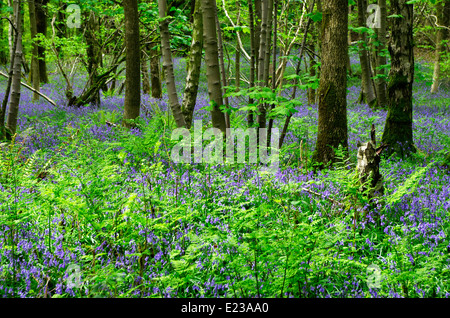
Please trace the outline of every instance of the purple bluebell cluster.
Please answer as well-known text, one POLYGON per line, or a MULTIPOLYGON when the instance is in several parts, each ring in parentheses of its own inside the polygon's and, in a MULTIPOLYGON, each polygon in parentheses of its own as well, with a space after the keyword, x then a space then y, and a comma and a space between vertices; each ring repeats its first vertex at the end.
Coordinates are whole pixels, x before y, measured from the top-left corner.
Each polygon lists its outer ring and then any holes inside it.
MULTIPOLYGON (((22 91, 20 108, 18 144, 23 143, 22 163, 39 149, 41 163, 53 159, 54 170, 34 183, 13 183, 2 174, 0 184, 2 191, 0 210, 0 297, 118 297, 341 297, 450 297, 450 244, 449 239, 450 177, 443 167, 436 165, 430 168, 411 192, 406 191, 398 203, 386 206, 380 203, 356 222, 354 216, 361 212, 349 203, 347 185, 340 182, 336 171, 314 172, 296 164, 284 166, 273 176, 264 176, 251 164, 224 166, 193 165, 189 167, 172 164, 162 152, 153 153, 154 145, 149 143, 144 154, 140 145, 163 136, 155 136, 153 104, 157 104, 165 115, 168 110, 167 98, 156 100, 146 95, 142 96, 142 128, 127 132, 106 124, 105 119, 120 124, 124 96, 102 97, 102 105, 97 109, 89 107, 71 108, 65 106, 64 87, 56 75, 53 82, 42 87, 41 91, 56 101, 59 107, 54 108, 43 100, 32 104, 30 92, 22 91), (381 269, 380 288, 368 288, 366 267, 374 263, 381 269), (72 274, 66 271, 71 264, 79 267, 81 286, 69 287, 68 280, 72 274), (344 206, 335 206, 330 199, 345 202, 344 206), (32 133, 26 137, 19 134, 32 127, 32 133), (296 185, 308 188, 311 192, 294 189, 296 185), (79 129, 76 145, 71 139, 79 129), (162 162, 160 171, 151 166, 162 162), (139 162, 144 156, 148 160, 144 165, 139 162)), ((423 157, 414 163, 392 157, 381 162, 387 195, 393 195, 418 168, 425 167, 441 149, 448 149, 450 137, 448 105, 437 105, 450 98, 448 91, 429 96, 427 86, 417 83, 414 89, 414 140, 423 157)), ((372 123, 377 126, 377 140, 381 139, 386 114, 385 110, 371 110, 367 105, 355 103, 361 88, 352 85, 348 89, 349 151, 356 154, 357 141, 367 141, 372 123)), ((311 155, 315 144, 317 121, 317 105, 307 106, 305 92, 299 91, 297 97, 304 105, 297 107, 285 144, 294 147, 302 140, 311 155)), ((206 82, 202 80, 194 116, 206 123, 211 120, 208 112, 201 109, 208 105, 206 82)), ((175 64, 179 97, 183 89, 184 60, 176 59, 175 64)), ((79 84, 73 90, 78 95, 82 88, 79 84)), ((81 75, 75 83, 83 83, 85 79, 81 75)))

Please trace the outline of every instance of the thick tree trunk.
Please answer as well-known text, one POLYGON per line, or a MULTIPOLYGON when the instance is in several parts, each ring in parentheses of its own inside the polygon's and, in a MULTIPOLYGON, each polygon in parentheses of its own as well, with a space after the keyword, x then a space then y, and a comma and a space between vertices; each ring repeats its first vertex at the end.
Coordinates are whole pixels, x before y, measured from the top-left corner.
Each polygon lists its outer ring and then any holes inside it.
POLYGON ((21 90, 21 75, 22 53, 22 32, 21 21, 22 23, 21 14, 21 0, 14 0, 14 7, 15 25, 17 32, 16 36, 17 36, 16 50, 15 51, 13 72, 12 77, 11 96, 9 105, 8 116, 6 126, 11 134, 12 135, 16 134, 17 120, 20 100, 21 90))
POLYGON ((205 56, 207 72, 208 92, 212 107, 211 114, 213 127, 220 129, 224 134, 226 131, 226 125, 224 113, 222 112, 220 108, 223 104, 219 62, 217 37, 215 25, 215 5, 212 0, 201 0, 203 23, 205 51, 205 56))
POLYGON ((165 79, 167 87, 169 102, 177 127, 185 127, 186 125, 184 117, 178 99, 175 82, 173 67, 172 57, 170 45, 170 37, 168 25, 168 21, 166 17, 167 4, 165 0, 158 0, 160 23, 161 45, 163 60, 163 67, 165 75, 165 79))
POLYGON ((387 13, 386 0, 378 0, 378 4, 380 8, 380 27, 377 31, 377 38, 379 43, 376 49, 377 57, 377 62, 376 75, 378 76, 375 82, 376 86, 377 98, 377 103, 378 107, 385 109, 387 105, 387 90, 386 81, 384 77, 385 73, 384 68, 381 67, 386 64, 387 60, 385 55, 386 45, 386 35, 387 13))
POLYGON ((35 38, 37 33, 36 16, 35 4, 34 0, 28 0, 29 12, 30 24, 30 28, 31 38, 33 42, 32 45, 31 69, 30 78, 31 78, 32 86, 35 90, 33 94, 33 101, 39 101, 39 94, 37 93, 40 89, 40 77, 38 55, 38 46, 35 38))
POLYGON ((406 4, 407 0, 391 0, 391 14, 400 15, 403 17, 392 19, 392 36, 390 41, 389 50, 391 57, 391 69, 389 75, 388 93, 389 97, 389 105, 382 142, 389 145, 387 152, 389 155, 395 152, 402 155, 407 155, 411 152, 415 152, 415 148, 413 142, 412 119, 412 87, 414 78, 413 31, 413 4, 406 4))
MULTIPOLYGON (((362 85, 361 95, 359 101, 360 103, 365 102, 371 107, 375 106, 376 99, 375 92, 374 88, 372 84, 370 64, 369 51, 367 48, 367 38, 365 33, 360 33, 359 36, 358 48, 360 60, 362 75, 361 81, 362 85)), ((367 1, 363 0, 358 0, 358 23, 359 27, 366 27, 365 11, 367 8, 367 1)))
POLYGON ((448 30, 450 17, 450 1, 448 0, 444 2, 445 4, 441 2, 436 4, 437 26, 438 28, 436 36, 436 40, 435 61, 433 75, 433 81, 431 89, 431 93, 437 93, 439 88, 440 74, 440 64, 442 59, 441 56, 445 53, 446 49, 446 44, 442 41, 448 40, 448 36, 449 32, 448 30))
POLYGON ((155 42, 152 41, 149 46, 150 60, 150 71, 151 89, 151 93, 153 98, 161 99, 162 97, 161 77, 160 70, 160 56, 158 52, 158 47, 155 42))
MULTIPOLYGON (((47 10, 45 6, 48 4, 49 0, 35 0, 36 20, 37 34, 43 34, 47 38, 47 10)), ((48 83, 48 77, 46 61, 45 46, 38 44, 39 69, 40 76, 39 76, 41 83, 48 83)))
POLYGON ((323 3, 322 31, 321 40, 322 46, 321 53, 322 55, 321 64, 318 113, 319 112, 317 141, 313 160, 319 163, 322 163, 321 168, 325 165, 337 160, 334 149, 342 145, 344 153, 348 153, 347 110, 347 103, 346 99, 347 89, 347 85, 346 65, 348 46, 347 38, 348 26, 348 0, 331 0, 323 3))
POLYGON ((181 109, 185 118, 187 130, 191 128, 193 115, 197 98, 201 66, 201 62, 203 46, 203 24, 201 6, 201 0, 195 0, 195 10, 193 16, 193 23, 192 40, 188 63, 186 81, 181 109))
POLYGON ((129 121, 136 119, 140 114, 140 95, 141 91, 140 86, 140 55, 139 32, 138 5, 137 0, 123 0, 125 23, 125 34, 126 56, 126 68, 125 91, 124 112, 123 125, 127 127, 133 126, 129 121))

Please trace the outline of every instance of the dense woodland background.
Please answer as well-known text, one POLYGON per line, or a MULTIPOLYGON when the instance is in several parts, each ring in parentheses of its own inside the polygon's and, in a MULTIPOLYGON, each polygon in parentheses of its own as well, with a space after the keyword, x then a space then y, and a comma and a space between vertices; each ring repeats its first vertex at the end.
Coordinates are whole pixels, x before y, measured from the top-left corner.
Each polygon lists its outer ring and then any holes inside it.
POLYGON ((4 0, 0 2, 0 135, 1 141, 0 190, 0 294, 4 297, 450 297, 450 195, 449 38, 450 0, 387 0, 371 1, 335 0, 273 0, 109 1, 4 0), (261 164, 176 164, 169 154, 177 141, 170 138, 174 128, 194 129, 194 120, 201 120, 203 130, 212 127, 225 134, 227 128, 267 128, 267 145, 275 136, 280 149, 280 168, 275 174, 265 172, 261 164), (280 136, 271 133, 278 127, 280 136))

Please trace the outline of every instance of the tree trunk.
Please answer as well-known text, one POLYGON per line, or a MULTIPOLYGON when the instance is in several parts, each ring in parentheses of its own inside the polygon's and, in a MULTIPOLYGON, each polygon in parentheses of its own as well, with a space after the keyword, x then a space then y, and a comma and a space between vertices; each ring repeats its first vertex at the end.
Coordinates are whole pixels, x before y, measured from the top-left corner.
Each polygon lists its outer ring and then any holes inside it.
MULTIPOLYGON (((257 52, 256 47, 257 47, 256 38, 256 32, 255 28, 254 17, 253 6, 252 1, 248 1, 249 15, 250 40, 251 49, 250 62, 249 88, 251 90, 255 85, 256 61, 257 52)), ((252 127, 254 123, 254 116, 253 111, 249 110, 247 118, 248 123, 248 127, 252 127)), ((254 100, 250 96, 249 99, 248 104, 253 104, 254 100)))
POLYGON ((150 79, 149 75, 148 66, 148 57, 144 49, 141 52, 141 65, 142 85, 142 90, 144 94, 146 94, 150 95, 151 93, 150 79))
POLYGON ((136 119, 140 113, 140 95, 141 91, 140 86, 140 56, 139 33, 138 4, 136 0, 123 0, 125 23, 125 34, 126 56, 126 68, 125 91, 124 112, 123 125, 126 127, 131 127, 134 125, 129 121, 136 119))
POLYGON ((161 77, 160 72, 160 56, 158 52, 158 47, 155 42, 152 41, 149 46, 150 58, 150 69, 151 89, 151 93, 153 98, 161 99, 162 97, 161 77))
POLYGON ((445 53, 446 49, 446 45, 443 41, 447 40, 449 31, 448 31, 450 16, 450 0, 446 0, 444 5, 442 2, 436 4, 436 11, 438 28, 436 36, 436 40, 435 61, 433 75, 433 81, 431 89, 431 93, 437 93, 439 88, 441 56, 445 53))
MULTIPOLYGON (((361 103, 365 101, 370 107, 373 107, 376 101, 376 98, 374 88, 372 84, 370 64, 369 54, 369 50, 367 48, 367 39, 366 34, 363 32, 359 34, 359 40, 358 44, 360 61, 361 67, 362 75, 361 79, 362 87, 361 93, 359 101, 361 103)), ((359 27, 366 27, 365 11, 367 7, 367 2, 364 0, 358 0, 358 23, 359 27)))
MULTIPOLYGON (((237 38, 236 46, 235 59, 235 81, 236 91, 238 92, 240 88, 240 76, 241 78, 240 71, 240 65, 241 52, 239 44, 239 39, 237 38)), ((236 25, 240 25, 240 2, 238 1, 236 2, 237 10, 237 20, 236 25)), ((237 30, 236 32, 239 37, 239 31, 237 30)))
POLYGON ((38 47, 35 39, 37 32, 35 4, 34 0, 28 0, 29 12, 30 24, 30 28, 31 38, 33 42, 32 45, 31 69, 30 78, 31 78, 32 86, 34 90, 32 101, 39 101, 39 94, 37 93, 40 89, 40 80, 39 76, 40 74, 39 70, 38 51, 38 47))
MULTIPOLYGON (((274 0, 269 0, 268 2, 267 23, 266 42, 266 46, 264 62, 264 74, 263 76, 264 80, 264 84, 267 88, 269 79, 270 73, 270 58, 271 54, 272 36, 273 13, 273 4, 274 0)), ((272 68, 273 70, 273 65, 272 68)))
POLYGON ((8 116, 6 126, 12 136, 16 133, 17 121, 21 91, 21 75, 22 53, 22 32, 21 21, 22 23, 21 14, 21 0, 14 0, 13 6, 14 10, 15 21, 15 25, 17 32, 17 41, 14 59, 14 65, 13 70, 11 92, 11 96, 9 105, 8 116))
MULTIPOLYGON (((15 51, 13 49, 14 44, 13 44, 15 36, 14 35, 14 30, 10 23, 8 23, 8 32, 9 54, 9 61, 12 61, 12 57, 15 53, 15 51)), ((10 12, 9 17, 12 22, 15 23, 14 13, 12 12, 10 12)), ((8 5, 9 7, 13 7, 13 0, 8 0, 8 5)))
MULTIPOLYGON (((272 2, 274 0, 267 0, 262 2, 261 8, 262 10, 262 15, 261 26, 259 47, 258 66, 258 84, 260 87, 264 87, 265 81, 265 62, 267 46, 267 39, 269 16, 269 2, 272 2)), ((257 117, 258 128, 266 128, 266 113, 265 104, 260 101, 258 108, 259 113, 257 117)))
POLYGON ((334 148, 338 148, 342 144, 344 153, 348 153, 347 110, 347 103, 346 99, 347 89, 347 85, 346 64, 348 48, 347 36, 348 28, 348 0, 331 0, 323 3, 322 29, 321 40, 322 47, 321 50, 321 64, 318 113, 319 112, 317 141, 313 159, 315 162, 321 163, 320 168, 329 163, 335 162, 337 160, 334 148))
POLYGON ((172 57, 170 45, 170 37, 168 25, 168 21, 166 17, 167 4, 165 0, 158 0, 160 23, 161 45, 163 60, 163 67, 165 75, 165 79, 167 87, 169 102, 177 127, 185 127, 186 125, 184 117, 178 99, 175 82, 173 67, 172 57))
POLYGON ((377 38, 379 43, 376 49, 377 57, 377 64, 376 73, 377 77, 375 82, 376 86, 377 98, 377 103, 378 107, 385 109, 387 105, 387 94, 386 79, 384 78, 385 74, 384 68, 381 68, 388 62, 385 55, 386 45, 386 33, 387 13, 386 0, 378 0, 378 4, 380 8, 380 27, 377 31, 377 38))
POLYGON ((193 23, 192 40, 189 58, 187 68, 187 75, 182 104, 181 108, 185 119, 187 129, 190 129, 192 124, 193 114, 195 107, 197 97, 199 82, 201 67, 201 62, 203 46, 203 24, 201 6, 201 0, 195 0, 195 10, 193 16, 193 23))
POLYGON ((392 19, 392 34, 389 47, 391 59, 391 68, 389 75, 388 93, 389 97, 388 111, 382 142, 389 145, 387 152, 389 155, 395 152, 403 156, 416 151, 413 142, 412 119, 412 87, 414 78, 413 31, 413 4, 406 4, 407 0, 391 0, 391 14, 396 15, 400 15, 403 17, 392 19))
MULTIPOLYGON (((99 73, 99 68, 101 64, 102 54, 99 42, 98 34, 99 30, 99 23, 98 18, 94 12, 95 11, 90 11, 87 20, 87 25, 85 33, 86 42, 87 46, 87 53, 89 81, 88 84, 91 88, 91 86, 96 86, 98 81, 99 73)), ((94 106, 100 106, 100 90, 96 90, 93 102, 94 106)))
MULTIPOLYGON (((218 53, 219 63, 221 74, 222 83, 222 87, 224 87, 228 86, 227 76, 225 66, 224 59, 223 44, 221 30, 218 15, 217 6, 215 1, 213 1, 215 16, 215 22, 217 35, 218 45, 218 53)), ((224 115, 225 115, 225 122, 226 128, 230 128, 230 116, 227 110, 224 115)), ((229 101, 228 97, 224 97, 223 99, 225 108, 228 110, 229 108, 229 101)), ((224 96, 225 95, 225 91, 223 91, 224 96)))
MULTIPOLYGON (((49 0, 35 0, 36 20, 37 34, 43 34, 47 38, 47 10, 45 6, 48 4, 49 0)), ((41 83, 48 83, 48 78, 46 62, 45 46, 38 44, 39 69, 40 76, 39 77, 41 83)))
POLYGON ((220 108, 223 104, 222 97, 222 90, 220 76, 220 71, 218 53, 218 47, 216 30, 215 26, 215 5, 212 0, 202 0, 201 2, 203 22, 205 53, 206 66, 207 72, 208 92, 212 107, 211 113, 212 117, 212 127, 220 129, 224 134, 226 131, 226 125, 224 113, 222 112, 220 108))

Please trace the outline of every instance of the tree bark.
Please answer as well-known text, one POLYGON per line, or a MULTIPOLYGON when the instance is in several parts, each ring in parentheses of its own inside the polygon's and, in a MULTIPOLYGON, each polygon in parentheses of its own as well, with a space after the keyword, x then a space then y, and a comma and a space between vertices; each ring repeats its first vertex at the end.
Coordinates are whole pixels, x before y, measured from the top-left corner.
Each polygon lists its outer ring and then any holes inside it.
POLYGON ((226 131, 226 125, 224 113, 222 112, 220 108, 223 104, 219 62, 217 37, 215 25, 215 5, 212 0, 202 0, 201 2, 203 22, 205 53, 206 67, 207 71, 208 93, 212 106, 211 114, 212 118, 212 127, 220 129, 224 134, 226 131))
MULTIPOLYGON (((47 10, 46 6, 50 0, 35 0, 36 20, 37 34, 43 34, 44 37, 47 37, 47 10)), ((38 44, 39 69, 40 79, 41 83, 48 83, 48 77, 46 61, 46 56, 45 52, 46 52, 45 46, 38 44)))
POLYGON ((387 13, 386 0, 378 0, 378 4, 380 8, 380 27, 377 31, 377 38, 379 43, 376 49, 377 57, 377 65, 376 72, 377 78, 375 82, 376 86, 377 98, 377 106, 384 109, 387 105, 387 89, 384 68, 381 67, 386 64, 387 60, 385 55, 386 45, 386 33, 387 13))
MULTIPOLYGON (((94 11, 89 11, 87 18, 87 25, 85 33, 85 37, 87 46, 86 56, 87 54, 89 80, 88 83, 89 86, 96 86, 98 81, 99 73, 99 67, 101 66, 102 54, 101 50, 98 36, 99 28, 99 24, 98 17, 94 11)), ((100 106, 100 90, 97 90, 93 99, 93 104, 96 106, 100 106)))
MULTIPOLYGON (((254 13, 252 1, 248 1, 249 17, 250 39, 251 50, 250 59, 250 64, 249 87, 250 91, 255 85, 256 61, 257 52, 256 47, 257 47, 255 29, 254 17, 254 13)), ((254 123, 254 116, 253 111, 250 110, 247 115, 248 127, 252 127, 254 123)), ((253 98, 249 97, 248 104, 253 104, 254 102, 253 98)))
POLYGON ((12 78, 11 95, 9 106, 8 115, 6 126, 12 136, 16 133, 17 121, 20 100, 21 90, 21 75, 22 53, 22 29, 21 24, 22 20, 21 15, 21 0, 14 0, 13 4, 15 20, 15 24, 17 41, 16 45, 12 78))
POLYGON ((406 4, 407 0, 391 0, 391 13, 394 15, 400 15, 403 17, 392 19, 392 34, 389 46, 389 50, 391 58, 391 69, 389 73, 388 95, 389 97, 388 112, 382 140, 383 144, 388 144, 387 153, 389 155, 395 152, 403 156, 416 151, 413 143, 412 118, 413 111, 412 106, 412 87, 414 78, 413 31, 413 4, 406 4))
MULTIPOLYGON (((264 87, 265 81, 265 64, 267 45, 267 39, 269 16, 269 6, 271 5, 268 3, 274 0, 267 0, 262 2, 261 7, 262 15, 261 26, 259 47, 258 66, 258 86, 264 87)), ((266 113, 265 104, 262 102, 260 102, 258 108, 259 113, 257 117, 258 128, 266 128, 266 113)))
MULTIPOLYGON (((236 48, 235 55, 235 81, 236 91, 239 91, 240 87, 240 77, 241 79, 240 70, 240 66, 241 66, 240 62, 241 56, 241 52, 239 44, 239 39, 237 38, 236 48)), ((237 10, 237 21, 236 23, 239 27, 240 23, 240 2, 238 1, 236 2, 237 10)), ((239 37, 239 32, 237 29, 236 34, 237 32, 237 37, 239 37)))
POLYGON ((442 57, 446 50, 446 44, 442 41, 448 40, 448 36, 449 32, 448 30, 450 17, 450 1, 448 0, 444 2, 445 4, 441 2, 436 4, 437 26, 438 28, 436 36, 436 42, 435 59, 433 75, 433 81, 431 89, 431 93, 437 93, 439 88, 440 74, 440 65, 442 57))
POLYGON ((166 15, 167 5, 166 0, 158 0, 158 3, 160 22, 161 46, 163 59, 163 67, 165 75, 165 79, 167 87, 169 102, 177 127, 185 127, 186 125, 184 117, 178 99, 175 82, 173 67, 172 57, 170 45, 170 37, 168 25, 168 21, 166 15))
MULTIPOLYGON (((228 86, 228 82, 227 77, 224 60, 224 54, 222 36, 221 31, 216 2, 214 0, 213 4, 214 6, 215 18, 215 22, 217 34, 218 46, 218 53, 219 63, 221 74, 222 83, 222 87, 228 86)), ((225 120, 226 128, 230 128, 230 117, 228 111, 224 113, 225 117, 225 120)), ((229 101, 228 97, 224 97, 223 100, 225 108, 228 110, 229 106, 229 101)), ((225 91, 223 89, 223 95, 225 95, 225 91)))
POLYGON ((125 91, 124 113, 123 124, 126 127, 131 127, 134 125, 129 121, 136 119, 140 113, 140 95, 141 91, 140 86, 140 55, 139 32, 138 5, 137 0, 123 0, 125 23, 125 34, 126 56, 126 68, 125 91))
POLYGON ((193 23, 192 40, 188 63, 186 81, 181 109, 185 118, 186 129, 190 129, 192 122, 197 96, 199 83, 203 45, 203 24, 201 6, 201 0, 195 0, 195 10, 193 16, 193 23))
POLYGON ((161 77, 160 70, 160 56, 158 52, 158 47, 155 42, 152 41, 149 46, 150 58, 150 69, 151 89, 151 93, 153 98, 161 99, 162 97, 161 77))
POLYGON ((321 64, 318 113, 319 112, 317 141, 313 159, 316 162, 321 163, 320 168, 337 160, 334 148, 342 146, 344 153, 348 153, 347 110, 347 103, 346 99, 347 89, 347 85, 346 64, 348 48, 347 36, 348 28, 348 0, 331 0, 323 3, 322 29, 321 40, 322 47, 321 50, 321 64))
POLYGON ((28 0, 29 11, 30 25, 31 40, 33 41, 32 46, 31 68, 31 72, 30 76, 33 88, 34 88, 33 96, 32 101, 39 101, 39 94, 37 93, 40 89, 40 77, 38 55, 38 48, 36 40, 37 31, 36 16, 35 4, 34 0, 28 0))
POLYGON ((144 94, 146 94, 150 95, 151 93, 151 89, 149 73, 148 68, 148 57, 144 49, 141 52, 141 65, 142 85, 142 90, 144 94))
MULTIPOLYGON (((361 67, 362 75, 361 79, 362 87, 361 93, 359 101, 361 103, 365 101, 370 107, 373 107, 376 101, 376 98, 374 88, 372 84, 370 64, 369 53, 367 46, 368 45, 367 40, 366 34, 363 32, 359 34, 359 40, 358 44, 360 61, 361 67)), ((367 1, 363 0, 358 0, 358 23, 359 27, 366 27, 365 11, 367 7, 367 1)))

